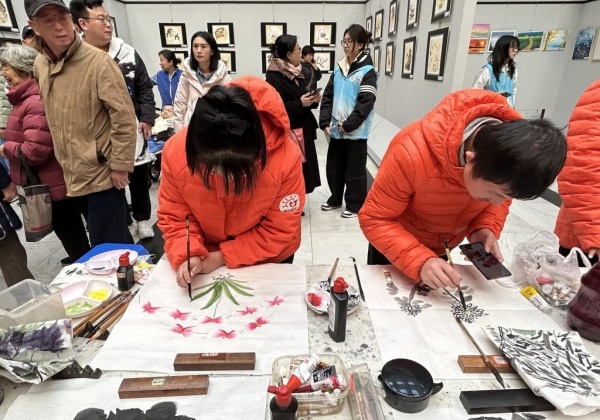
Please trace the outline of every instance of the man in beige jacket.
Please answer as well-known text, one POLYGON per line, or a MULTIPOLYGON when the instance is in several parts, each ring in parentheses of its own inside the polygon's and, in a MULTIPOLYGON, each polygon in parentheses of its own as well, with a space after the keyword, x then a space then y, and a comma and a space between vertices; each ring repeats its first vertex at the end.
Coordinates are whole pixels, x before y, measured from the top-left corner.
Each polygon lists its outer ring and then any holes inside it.
POLYGON ((133 171, 137 128, 133 106, 119 68, 107 54, 83 42, 76 34, 69 10, 62 0, 25 0, 25 9, 36 36, 30 45, 41 52, 35 60, 34 74, 38 82, 54 144, 55 155, 63 169, 68 196, 80 199, 87 208, 88 230, 92 247, 102 243, 132 243, 126 222, 124 188, 129 184, 129 173, 133 171))

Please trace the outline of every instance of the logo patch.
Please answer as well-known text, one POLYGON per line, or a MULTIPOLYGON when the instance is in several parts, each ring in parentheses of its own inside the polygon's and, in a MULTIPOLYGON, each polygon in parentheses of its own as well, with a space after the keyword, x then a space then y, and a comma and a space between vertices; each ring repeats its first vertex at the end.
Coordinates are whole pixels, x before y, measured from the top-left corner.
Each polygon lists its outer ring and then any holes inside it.
POLYGON ((297 194, 292 194, 285 197, 280 201, 279 208, 281 212, 287 212, 294 211, 299 209, 300 201, 299 195, 297 194))

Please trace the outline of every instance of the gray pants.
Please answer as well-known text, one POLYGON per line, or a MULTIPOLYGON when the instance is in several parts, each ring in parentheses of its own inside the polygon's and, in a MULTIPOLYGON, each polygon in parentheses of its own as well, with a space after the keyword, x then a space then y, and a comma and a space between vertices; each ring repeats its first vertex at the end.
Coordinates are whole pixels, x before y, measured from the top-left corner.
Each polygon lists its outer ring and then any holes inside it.
POLYGON ((32 279, 34 278, 27 266, 27 255, 25 250, 19 239, 18 235, 14 231, 6 232, 6 236, 0 241, 0 269, 7 285, 9 287, 25 279, 32 279))

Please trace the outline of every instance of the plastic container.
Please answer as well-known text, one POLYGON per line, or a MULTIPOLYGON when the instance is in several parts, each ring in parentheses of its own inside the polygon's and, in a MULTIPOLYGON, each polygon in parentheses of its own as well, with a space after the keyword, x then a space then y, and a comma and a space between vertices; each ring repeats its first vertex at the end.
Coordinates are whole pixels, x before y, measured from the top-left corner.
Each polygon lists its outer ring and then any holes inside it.
POLYGON ((350 382, 349 391, 347 398, 350 412, 353 419, 360 420, 366 419, 373 420, 385 420, 385 419, 374 383, 373 383, 371 374, 366 363, 351 367, 347 370, 350 382))
MULTIPOLYGON (((293 393, 298 402, 298 417, 307 416, 317 417, 318 416, 324 416, 340 412, 344 406, 344 401, 348 393, 349 380, 347 371, 341 358, 333 354, 318 354, 321 362, 330 366, 335 364, 336 374, 340 383, 340 387, 339 392, 326 392, 316 391, 309 393, 293 393)), ((285 356, 275 359, 272 366, 272 375, 270 381, 270 385, 278 386, 282 384, 282 378, 289 378, 295 368, 303 361, 311 357, 305 353, 304 355, 285 356)))
POLYGON ((66 318, 60 289, 37 281, 28 279, 20 282, 1 292, 0 293, 0 328, 4 328, 16 325, 47 321, 66 318))

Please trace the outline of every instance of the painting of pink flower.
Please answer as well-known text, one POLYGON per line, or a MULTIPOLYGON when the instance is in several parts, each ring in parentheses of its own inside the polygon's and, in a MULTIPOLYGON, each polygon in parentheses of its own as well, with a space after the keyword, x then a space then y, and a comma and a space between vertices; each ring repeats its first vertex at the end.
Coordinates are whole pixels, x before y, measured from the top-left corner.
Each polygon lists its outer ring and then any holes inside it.
POLYGON ((216 317, 212 318, 214 317, 205 316, 200 322, 204 324, 210 323, 214 323, 219 324, 223 323, 223 316, 216 317))
POLYGON ((263 318, 264 317, 260 317, 256 319, 255 322, 251 322, 248 324, 248 328, 251 330, 255 330, 255 329, 260 327, 260 326, 268 324, 269 322, 268 320, 263 318))
POLYGON ((270 307, 277 306, 284 302, 285 300, 285 298, 278 296, 277 296, 272 300, 267 300, 267 305, 270 307))
POLYGON ((243 316, 246 315, 252 314, 258 311, 258 307, 254 306, 246 306, 245 309, 236 311, 243 316))
POLYGON ((190 336, 193 332, 193 326, 188 327, 184 327, 179 324, 177 324, 169 330, 173 332, 182 335, 186 337, 190 336))
POLYGON ((157 310, 161 308, 162 307, 153 307, 149 301, 143 305, 143 312, 146 312, 150 314, 154 314, 157 310))
POLYGON ((231 339, 237 337, 237 333, 233 330, 228 332, 224 330, 220 329, 216 330, 212 333, 212 336, 216 338, 231 339))
POLYGON ((186 312, 188 313, 182 312, 178 309, 175 310, 170 312, 169 315, 175 319, 183 320, 187 320, 187 319, 191 313, 192 312, 186 312))

